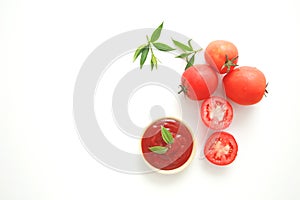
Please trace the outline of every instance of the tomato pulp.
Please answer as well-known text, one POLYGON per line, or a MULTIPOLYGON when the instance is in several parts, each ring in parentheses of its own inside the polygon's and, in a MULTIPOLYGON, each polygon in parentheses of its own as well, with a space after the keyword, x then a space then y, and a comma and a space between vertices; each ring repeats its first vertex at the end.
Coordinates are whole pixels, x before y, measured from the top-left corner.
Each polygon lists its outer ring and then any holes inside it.
POLYGON ((204 152, 206 158, 212 163, 218 165, 227 165, 231 163, 235 160, 237 154, 238 148, 236 141, 232 135, 226 132, 214 132, 208 139, 205 145, 204 152))
POLYGON ((176 119, 172 118, 162 118, 152 123, 145 131, 142 137, 141 141, 141 145, 142 153, 146 161, 152 166, 158 169, 163 170, 173 170, 182 167, 190 158, 192 154, 194 146, 193 136, 187 127, 183 123, 176 119), (162 126, 169 130, 174 138, 174 142, 172 144, 168 144, 163 140, 161 130, 161 126, 162 126), (159 154, 152 152, 149 148, 154 146, 159 146, 168 147, 168 151, 163 154, 159 154))
POLYGON ((223 98, 215 96, 214 96, 205 100, 202 104, 201 108, 201 112, 200 112, 202 120, 206 126, 212 129, 217 130, 221 130, 227 128, 231 124, 233 117, 233 111, 232 107, 228 101, 223 98))

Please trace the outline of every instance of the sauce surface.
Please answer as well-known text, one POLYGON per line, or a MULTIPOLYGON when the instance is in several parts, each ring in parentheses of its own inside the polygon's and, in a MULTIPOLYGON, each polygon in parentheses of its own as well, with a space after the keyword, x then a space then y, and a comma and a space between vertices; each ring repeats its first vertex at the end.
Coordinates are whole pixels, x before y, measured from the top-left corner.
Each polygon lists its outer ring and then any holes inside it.
POLYGON ((152 166, 158 169, 165 170, 172 170, 178 168, 188 161, 192 153, 194 144, 192 135, 188 128, 184 124, 178 120, 173 118, 162 118, 152 123, 145 131, 141 141, 141 146, 143 155, 146 161, 152 166), (161 131, 161 126, 162 126, 169 130, 172 134, 174 141, 172 144, 166 144, 162 138, 161 131), (158 154, 153 152, 148 148, 154 146, 163 146, 169 148, 167 152, 163 154, 158 154))

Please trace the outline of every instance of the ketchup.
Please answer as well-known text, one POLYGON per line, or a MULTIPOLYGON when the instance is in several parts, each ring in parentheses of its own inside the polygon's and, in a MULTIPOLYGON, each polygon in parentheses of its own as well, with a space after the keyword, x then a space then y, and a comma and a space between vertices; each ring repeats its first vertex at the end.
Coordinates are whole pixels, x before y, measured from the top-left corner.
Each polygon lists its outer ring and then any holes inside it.
POLYGON ((173 118, 162 118, 152 123, 145 131, 143 136, 141 140, 141 146, 143 155, 146 161, 152 166, 158 169, 165 170, 172 170, 180 167, 187 162, 190 157, 192 153, 194 144, 192 135, 188 128, 184 124, 178 120, 173 118), (169 130, 174 138, 174 142, 171 144, 166 144, 162 138, 161 130, 161 126, 162 126, 169 130), (168 147, 168 151, 163 154, 158 154, 150 150, 149 148, 154 146, 161 146, 168 147))

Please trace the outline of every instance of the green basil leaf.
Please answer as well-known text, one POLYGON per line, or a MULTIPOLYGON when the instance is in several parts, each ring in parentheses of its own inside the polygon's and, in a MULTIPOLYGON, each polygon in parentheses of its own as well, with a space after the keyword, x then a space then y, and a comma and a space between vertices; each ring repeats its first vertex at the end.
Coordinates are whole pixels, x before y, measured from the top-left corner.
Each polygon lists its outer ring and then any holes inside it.
POLYGON ((189 47, 193 49, 193 48, 191 44, 192 39, 188 40, 188 43, 189 47))
POLYGON ((188 60, 185 70, 194 65, 195 54, 188 60))
POLYGON ((193 65, 194 63, 195 58, 195 54, 190 58, 189 62, 193 65))
POLYGON ((156 42, 158 43, 153 43, 153 44, 158 50, 163 51, 171 51, 175 50, 175 49, 165 44, 161 43, 156 42))
POLYGON ((157 70, 157 60, 155 56, 153 55, 155 54, 152 54, 151 61, 151 70, 153 70, 154 66, 157 70))
POLYGON ((185 68, 186 71, 188 68, 192 66, 193 65, 189 62, 188 62, 185 68))
POLYGON ((172 38, 173 43, 179 48, 186 52, 187 51, 192 51, 194 50, 190 47, 180 42, 173 39, 172 38))
POLYGON ((149 147, 149 150, 155 153, 159 154, 163 154, 167 152, 168 150, 168 148, 167 147, 159 146, 151 146, 153 147, 149 147))
POLYGON ((149 50, 149 45, 148 45, 142 49, 142 53, 140 61, 140 68, 142 68, 147 58, 147 57, 149 50))
POLYGON ((151 71, 152 71, 154 67, 154 62, 153 64, 152 58, 150 62, 151 66, 151 71))
POLYGON ((183 53, 177 56, 175 57, 178 58, 184 58, 188 57, 191 53, 183 53))
POLYGON ((142 52, 142 49, 148 44, 144 44, 140 46, 136 49, 133 59, 133 63, 135 61, 142 52))
POLYGON ((150 42, 154 42, 158 40, 160 36, 163 26, 163 21, 160 26, 156 29, 154 31, 151 36, 150 42))
POLYGON ((161 130, 162 138, 167 144, 172 144, 174 141, 174 139, 170 131, 165 128, 166 127, 161 126, 161 130))

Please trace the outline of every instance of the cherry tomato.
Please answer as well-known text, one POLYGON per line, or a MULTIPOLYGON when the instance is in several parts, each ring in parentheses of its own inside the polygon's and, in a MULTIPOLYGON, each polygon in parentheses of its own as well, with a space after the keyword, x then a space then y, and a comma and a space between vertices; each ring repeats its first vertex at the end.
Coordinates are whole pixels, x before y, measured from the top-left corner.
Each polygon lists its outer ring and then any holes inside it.
POLYGON ((266 79, 264 75, 261 71, 256 68, 252 67, 245 66, 241 67, 235 69, 231 72, 224 76, 223 81, 224 88, 227 96, 233 101, 239 104, 244 105, 250 105, 258 103, 264 95, 266 91, 266 79))
POLYGON ((190 99, 195 100, 202 100, 208 98, 212 94, 213 94, 217 87, 218 83, 218 78, 216 72, 208 66, 210 65, 205 64, 202 64, 198 65, 192 66, 185 70, 182 76, 181 81, 182 85, 181 86, 182 90, 179 92, 184 92, 190 99))
POLYGON ((238 51, 236 47, 233 43, 227 41, 221 40, 218 40, 211 42, 207 47, 205 51, 205 59, 207 63, 215 69, 221 74, 223 74, 230 71, 236 66, 237 66, 238 58, 238 51))
POLYGON ((231 124, 233 117, 233 111, 232 107, 228 101, 227 101, 223 98, 214 96, 205 100, 202 104, 201 109, 201 116, 202 120, 206 126, 212 129, 217 130, 221 130, 227 128, 231 124))
POLYGON ((206 158, 212 163, 218 165, 227 165, 231 163, 235 160, 237 154, 238 148, 236 141, 232 135, 226 132, 214 132, 208 139, 205 145, 204 152, 206 158))

